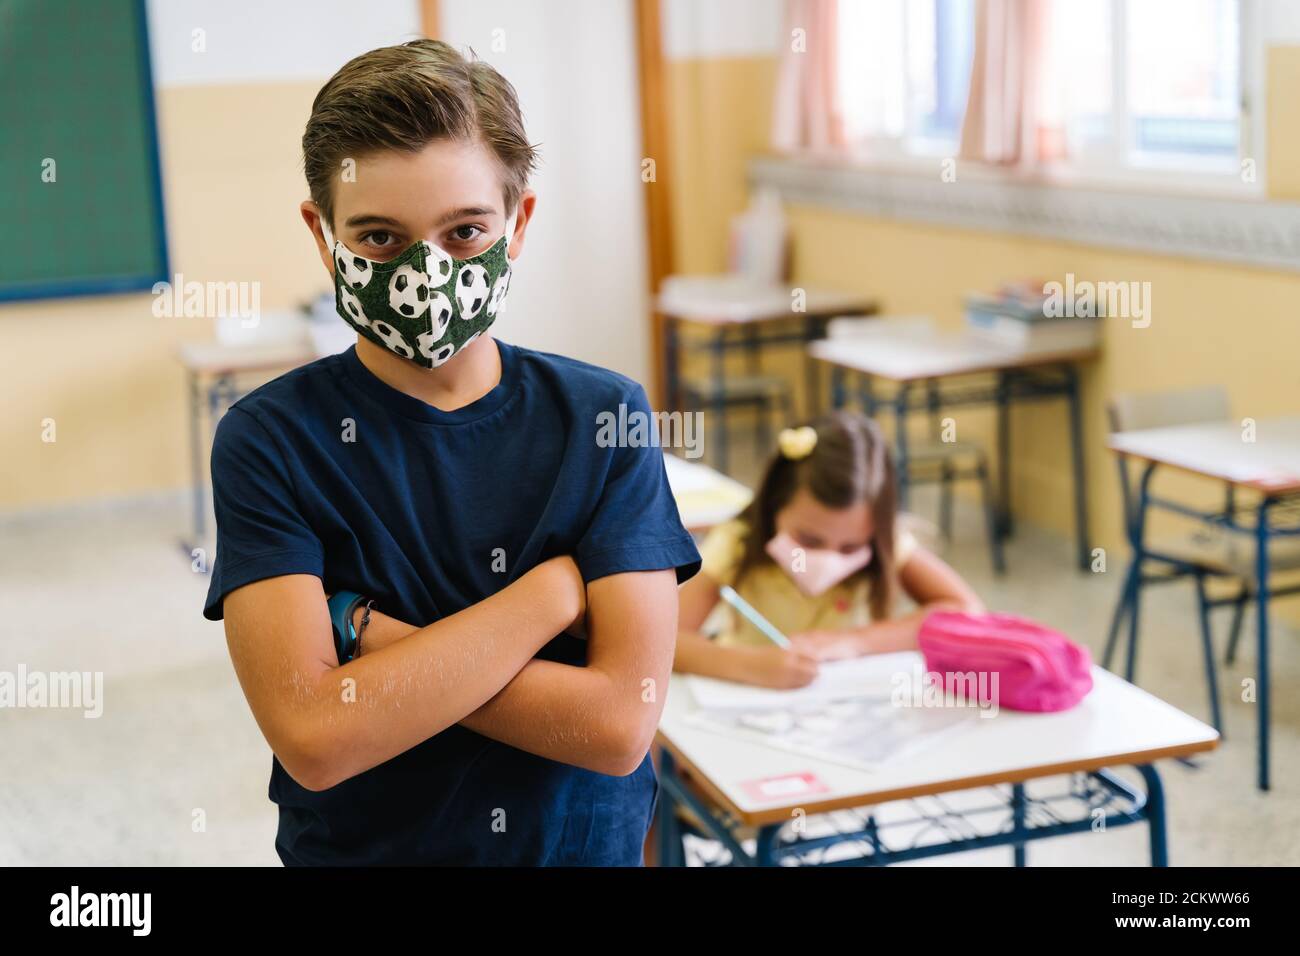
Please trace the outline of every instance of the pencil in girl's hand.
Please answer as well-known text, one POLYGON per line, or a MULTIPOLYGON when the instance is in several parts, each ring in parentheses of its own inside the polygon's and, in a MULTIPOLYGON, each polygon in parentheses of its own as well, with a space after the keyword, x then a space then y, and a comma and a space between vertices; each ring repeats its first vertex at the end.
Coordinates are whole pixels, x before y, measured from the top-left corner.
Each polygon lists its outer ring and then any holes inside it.
POLYGON ((720 589, 720 595, 725 600, 770 640, 780 648, 789 649, 791 645, 789 639, 747 602, 731 587, 723 584, 720 589))

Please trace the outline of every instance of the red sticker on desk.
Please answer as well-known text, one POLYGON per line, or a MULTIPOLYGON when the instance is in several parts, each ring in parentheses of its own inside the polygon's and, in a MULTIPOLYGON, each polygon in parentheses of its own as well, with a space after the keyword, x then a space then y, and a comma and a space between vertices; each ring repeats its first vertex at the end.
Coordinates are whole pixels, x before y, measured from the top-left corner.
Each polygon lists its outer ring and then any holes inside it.
POLYGON ((753 799, 777 801, 808 794, 828 792, 829 788, 812 773, 803 772, 741 782, 742 789, 753 799))

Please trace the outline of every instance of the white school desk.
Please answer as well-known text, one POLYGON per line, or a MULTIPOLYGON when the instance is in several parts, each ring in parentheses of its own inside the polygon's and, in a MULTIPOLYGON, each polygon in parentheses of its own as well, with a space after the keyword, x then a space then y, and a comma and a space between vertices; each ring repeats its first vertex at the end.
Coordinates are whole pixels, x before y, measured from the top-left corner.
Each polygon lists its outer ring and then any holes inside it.
MULTIPOLYGON (((1258 788, 1269 789, 1270 702, 1268 605, 1271 597, 1297 592, 1296 588, 1274 588, 1270 582, 1269 542, 1271 538, 1300 536, 1294 505, 1300 502, 1300 417, 1261 419, 1254 425, 1254 441, 1247 441, 1241 422, 1226 421, 1123 432, 1112 435, 1108 446, 1120 457, 1121 479, 1127 484, 1126 460, 1137 460, 1143 466, 1133 511, 1125 524, 1133 556, 1126 575, 1121 606, 1130 609, 1127 676, 1134 676, 1141 569, 1147 554, 1144 544, 1145 519, 1153 507, 1197 518, 1227 530, 1255 538, 1254 582, 1257 617, 1258 788), (1258 506, 1237 508, 1232 497, 1223 512, 1207 512, 1150 494, 1151 478, 1159 465, 1224 483, 1230 488, 1259 493, 1258 506)), ((1118 626, 1113 627, 1107 650, 1108 660, 1118 633, 1118 626)))
POLYGON ((665 452, 665 464, 669 484, 677 504, 683 525, 693 534, 701 534, 739 514, 752 498, 752 492, 744 485, 699 462, 693 462, 665 452))
POLYGON ((227 345, 217 342, 183 343, 176 352, 186 374, 189 397, 191 458, 193 505, 191 537, 181 541, 182 548, 188 556, 197 548, 205 547, 207 509, 203 457, 220 409, 233 403, 244 393, 237 385, 241 376, 291 369, 320 357, 308 344, 227 345), (206 403, 209 424, 206 432, 203 423, 203 408, 206 403))
POLYGON ((806 315, 836 315, 854 313, 865 307, 869 310, 874 307, 874 301, 861 295, 795 283, 758 284, 739 275, 672 276, 666 279, 656 305, 659 311, 681 320, 710 325, 738 325, 806 315), (794 290, 802 290, 804 312, 794 312, 794 290))
POLYGON ((972 717, 970 725, 932 742, 910 757, 906 753, 875 771, 856 769, 693 725, 684 719, 695 706, 688 683, 675 674, 659 729, 661 802, 657 820, 662 866, 682 863, 681 833, 686 825, 675 812, 678 805, 686 806, 707 826, 704 835, 721 841, 733 853, 733 865, 771 865, 832 844, 855 843, 865 852, 850 865, 878 865, 993 846, 1012 845, 1017 865, 1023 865, 1026 842, 1096 829, 1095 809, 1103 808, 1107 827, 1143 822, 1149 825, 1152 865, 1167 865, 1164 795, 1153 761, 1211 750, 1218 744, 1214 729, 1099 667, 1093 667, 1094 689, 1075 709, 1053 714, 1020 713, 1003 709, 993 718, 972 717), (800 813, 811 815, 1000 784, 1012 784, 1012 797, 1005 807, 1010 824, 985 835, 903 848, 891 847, 870 816, 862 831, 811 840, 781 830, 800 813), (1041 810, 1025 795, 1024 782, 1062 774, 1077 774, 1090 788, 1079 795, 1081 818, 1062 820, 1059 809, 1041 810), (763 800, 746 791, 745 782, 810 772, 826 786, 827 791, 763 800), (1145 793, 1135 790, 1107 771, 1116 766, 1135 766, 1145 780, 1145 793), (756 854, 746 853, 733 833, 738 826, 758 827, 756 854))
MULTIPOLYGON (((878 310, 875 301, 862 295, 795 284, 760 284, 734 274, 694 276, 671 276, 665 279, 655 307, 664 320, 664 361, 669 409, 681 408, 681 323, 691 323, 707 329, 707 349, 711 355, 710 392, 716 399, 712 409, 717 431, 717 459, 720 469, 727 471, 727 427, 723 397, 725 351, 738 347, 746 352, 751 370, 756 373, 760 346, 793 343, 805 345, 824 336, 828 321, 840 315, 872 315, 878 310), (801 326, 796 332, 764 331, 783 320, 797 320, 801 326), (796 304, 795 290, 802 292, 802 301, 796 304)), ((810 404, 821 393, 817 363, 807 362, 806 377, 810 404)))
POLYGON ((905 423, 908 412, 925 410, 934 416, 941 408, 993 403, 997 406, 998 520, 1001 533, 1008 534, 1011 527, 1010 482, 1010 404, 1060 396, 1067 399, 1072 455, 1077 557, 1080 570, 1089 568, 1088 523, 1081 408, 1077 365, 1097 356, 1097 348, 1077 348, 1064 350, 1020 350, 969 332, 947 333, 890 332, 883 330, 858 337, 826 339, 810 344, 808 354, 833 366, 833 401, 837 408, 847 403, 846 371, 859 375, 858 397, 868 416, 885 407, 895 415, 896 452, 902 502, 906 504, 908 452, 905 423), (992 373, 995 384, 940 388, 940 379, 992 373), (892 397, 876 396, 873 382, 878 379, 892 384, 892 397), (924 395, 914 393, 919 382, 925 384, 924 395))

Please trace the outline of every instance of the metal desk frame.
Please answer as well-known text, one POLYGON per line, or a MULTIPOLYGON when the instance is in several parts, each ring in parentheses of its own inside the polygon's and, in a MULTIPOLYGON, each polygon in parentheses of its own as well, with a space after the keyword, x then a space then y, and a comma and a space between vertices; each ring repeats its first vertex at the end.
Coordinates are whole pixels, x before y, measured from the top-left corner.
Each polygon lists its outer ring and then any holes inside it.
POLYGON ((745 850, 736 832, 738 823, 724 811, 713 809, 687 786, 672 754, 666 748, 660 749, 660 798, 656 813, 659 866, 685 866, 683 836, 688 833, 716 840, 730 853, 729 861, 713 865, 754 866, 808 865, 833 867, 878 866, 999 846, 1012 846, 1014 866, 1026 866, 1026 845, 1031 842, 1113 827, 1145 823, 1149 829, 1151 866, 1168 866, 1168 843, 1163 785, 1153 764, 1135 765, 1145 784, 1145 792, 1133 788, 1106 769, 1071 774, 1072 788, 1064 795, 1045 799, 1028 797, 1024 782, 1011 783, 1008 800, 978 809, 944 813, 879 825, 869 806, 853 811, 861 819, 861 829, 812 838, 790 831, 788 822, 766 824, 758 828, 754 854, 745 850), (885 839, 889 830, 924 823, 923 833, 938 829, 947 839, 893 846, 885 839), (834 846, 851 846, 859 852, 852 858, 827 862, 812 859, 834 846), (702 832, 678 815, 678 807, 688 808, 705 827, 702 832), (970 820, 979 815, 993 816, 995 823, 981 832, 970 820), (1070 819, 1059 811, 1063 805, 1083 810, 1083 816, 1070 819))
MULTIPOLYGON (((728 428, 726 418, 726 403, 721 397, 726 378, 725 357, 729 351, 741 350, 745 355, 751 372, 758 370, 760 350, 765 346, 798 344, 806 348, 812 342, 825 337, 827 326, 834 317, 846 313, 844 308, 834 310, 798 313, 793 312, 786 316, 737 322, 704 322, 663 313, 666 385, 669 410, 681 408, 681 360, 684 347, 680 325, 684 323, 707 326, 710 331, 703 347, 710 355, 710 387, 715 398, 709 405, 716 428, 716 468, 725 474, 728 470, 728 428), (799 322, 799 329, 765 332, 758 326, 786 324, 792 321, 799 322)), ((820 367, 815 359, 805 354, 805 379, 811 414, 818 412, 821 395, 820 367)), ((854 311, 855 316, 874 314, 876 307, 865 302, 854 311)))
MULTIPOLYGON (((191 524, 189 536, 181 538, 179 544, 186 555, 192 559, 194 551, 206 547, 207 523, 207 484, 203 467, 203 453, 210 445, 220 414, 251 390, 240 383, 247 375, 262 375, 279 370, 287 371, 318 356, 307 351, 287 357, 283 352, 274 358, 242 363, 233 359, 229 364, 184 364, 187 380, 191 478, 192 485, 191 524)), ((236 347, 231 354, 237 358, 240 352, 236 347)))
MULTIPOLYGON (((993 404, 997 411, 997 470, 998 530, 1005 539, 1013 530, 1010 491, 1010 410, 1012 403, 1064 397, 1067 403, 1072 462, 1077 558, 1079 570, 1089 570, 1091 559, 1088 535, 1088 517, 1080 385, 1077 363, 1070 361, 1040 367, 1004 369, 994 372, 994 383, 942 388, 938 378, 897 382, 891 397, 877 397, 872 374, 854 370, 858 380, 855 392, 864 412, 873 418, 882 408, 893 412, 900 505, 906 508, 908 497, 908 442, 905 428, 908 412, 925 411, 933 416, 945 408, 993 404), (924 381, 925 394, 917 395, 919 381, 924 381)), ((847 369, 826 358, 832 366, 832 404, 843 408, 848 402, 847 369)), ((985 373, 972 372, 943 377, 977 375, 985 373)))
MULTIPOLYGON (((1222 511, 1204 511, 1151 493, 1150 484, 1159 462, 1133 455, 1145 462, 1130 513, 1125 514, 1125 530, 1132 554, 1124 579, 1121 598, 1109 635, 1102 665, 1109 670, 1125 610, 1129 618, 1125 674, 1128 681, 1134 682, 1141 585, 1163 579, 1144 576, 1143 565, 1148 561, 1179 563, 1146 548, 1144 541, 1147 518, 1153 508, 1183 515, 1230 532, 1251 536, 1255 543, 1255 599, 1257 618, 1258 693, 1257 784, 1259 791, 1270 790, 1270 631, 1268 611, 1271 598, 1300 593, 1300 584, 1274 589, 1270 581, 1269 541, 1274 537, 1300 537, 1300 492, 1289 491, 1275 495, 1261 490, 1261 501, 1252 508, 1239 507, 1230 491, 1222 511), (1280 510, 1293 513, 1292 523, 1275 527, 1272 516, 1280 510), (1254 521, 1246 523, 1239 516, 1254 513, 1254 521)), ((1209 600, 1198 577, 1198 593, 1212 713, 1216 729, 1219 725, 1218 696, 1208 626, 1208 611, 1214 607, 1231 604, 1241 608, 1245 596, 1209 600)), ((1127 452, 1116 450, 1125 501, 1130 500, 1127 452)))

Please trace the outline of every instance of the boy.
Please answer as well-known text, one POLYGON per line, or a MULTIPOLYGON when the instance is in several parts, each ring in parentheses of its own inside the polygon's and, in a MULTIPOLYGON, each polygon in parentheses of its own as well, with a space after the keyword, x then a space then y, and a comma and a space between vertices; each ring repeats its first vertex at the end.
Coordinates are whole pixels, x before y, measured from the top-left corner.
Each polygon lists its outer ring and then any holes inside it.
MULTIPOLYGON (((536 200, 526 181, 534 162, 512 86, 484 62, 468 61, 445 43, 422 40, 372 51, 349 62, 317 94, 302 142, 311 198, 300 209, 336 287, 339 315, 359 332, 356 347, 289 372, 238 401, 219 423, 211 455, 218 548, 204 616, 224 623, 233 664, 254 716, 274 753, 269 796, 281 808, 276 848, 284 864, 391 864, 638 865, 658 789, 648 751, 663 705, 676 637, 677 584, 699 570, 699 556, 676 511, 658 447, 600 447, 597 415, 621 404, 649 412, 642 387, 608 370, 499 342, 487 331, 501 308, 536 200)), ((574 299, 577 321, 601 321, 597 304, 574 299)))

